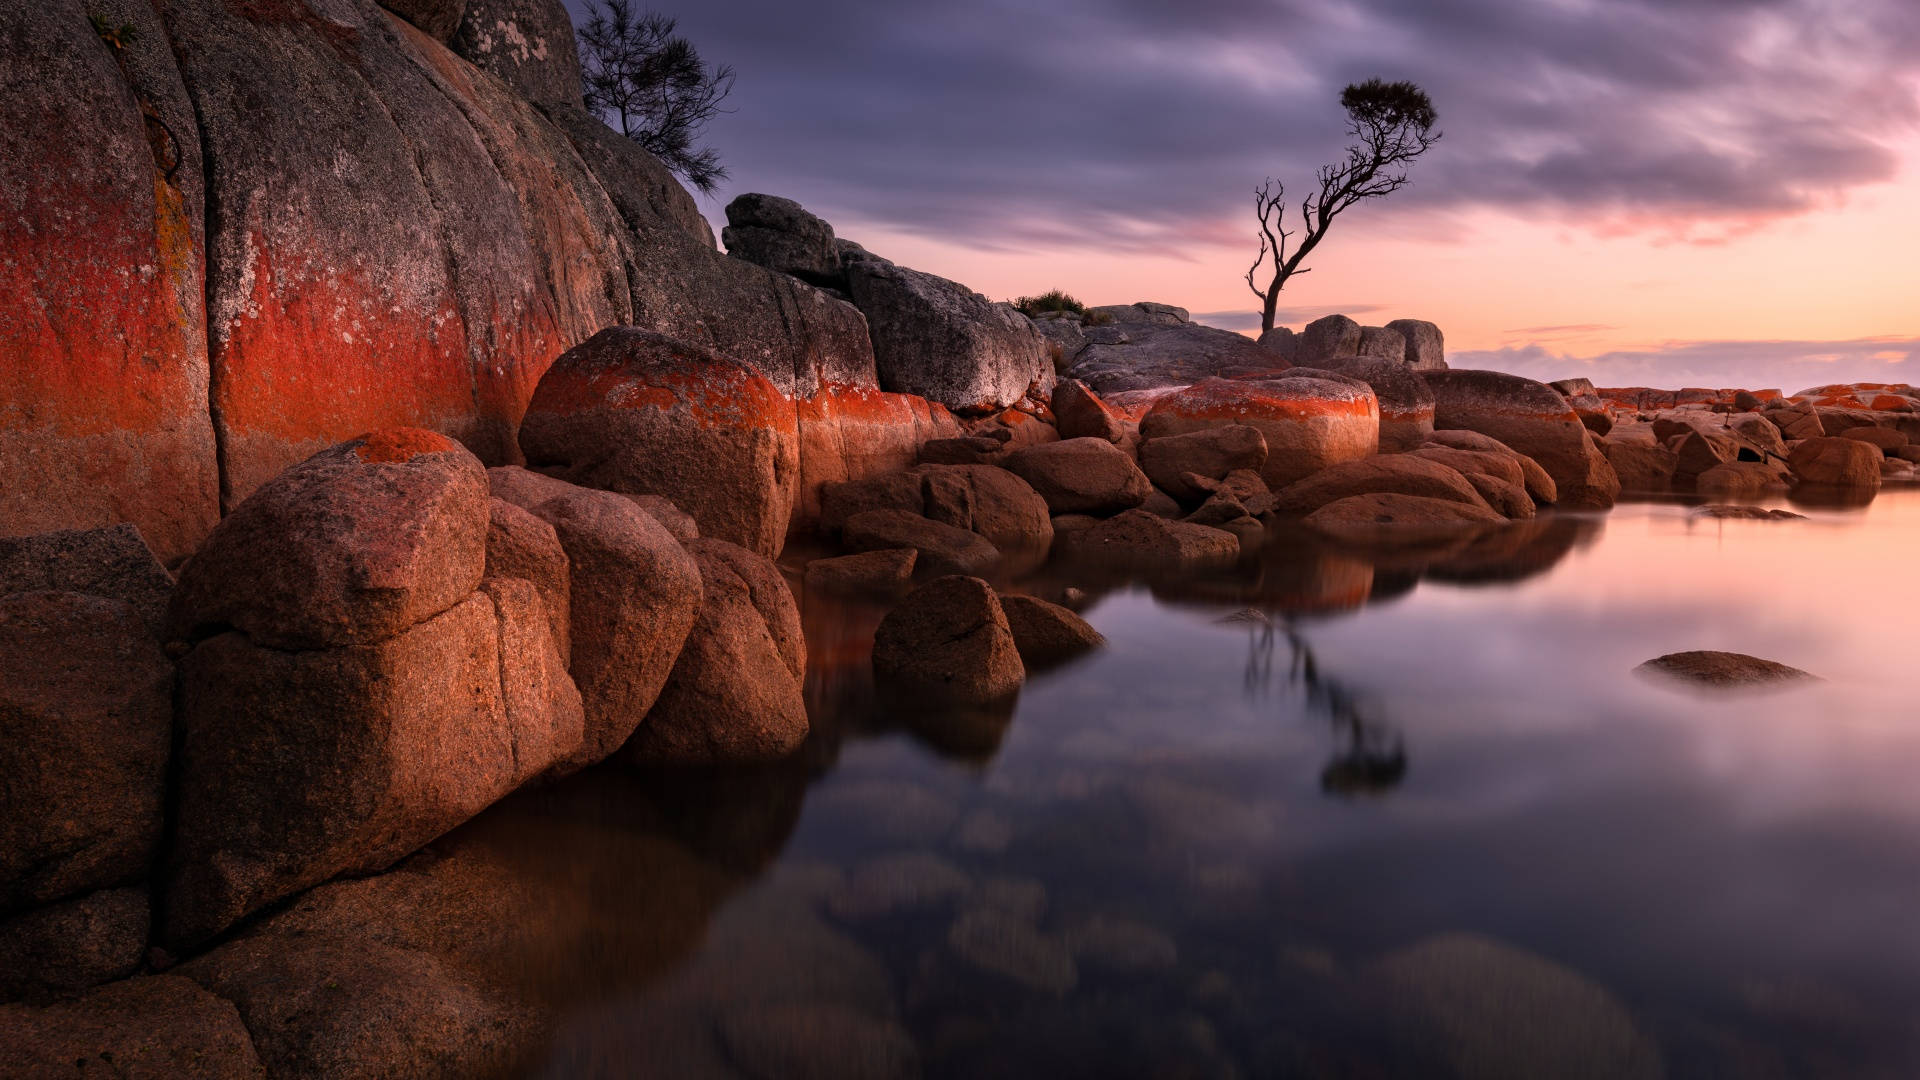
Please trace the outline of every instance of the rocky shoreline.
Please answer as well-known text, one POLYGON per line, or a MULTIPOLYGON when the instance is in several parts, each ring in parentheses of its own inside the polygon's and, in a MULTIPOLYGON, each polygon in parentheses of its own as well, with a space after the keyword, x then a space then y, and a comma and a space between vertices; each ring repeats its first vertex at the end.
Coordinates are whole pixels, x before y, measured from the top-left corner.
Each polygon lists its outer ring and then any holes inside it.
MULTIPOLYGON (((1100 647, 1100 636, 1071 609, 1080 584, 1140 580, 1175 590, 1300 538, 1373 567, 1441 566, 1465 576, 1538 546, 1548 564, 1575 542, 1568 528, 1624 495, 1858 505, 1920 464, 1920 389, 1868 383, 1781 391, 1612 389, 1447 367, 1440 327, 1417 319, 1366 327, 1339 315, 1251 340, 1150 301, 1038 318, 868 251, 788 199, 746 194, 729 205, 723 256, 689 196, 652 160, 581 112, 566 73, 495 46, 455 5, 341 3, 291 19, 195 1, 146 20, 161 52, 110 58, 65 0, 45 11, 39 74, 89 92, 72 156, 0 170, 47 240, 27 253, 45 313, 19 367, 60 376, 0 382, 8 422, 0 513, 0 969, 0 1073, 237 1076, 513 1074, 543 1049, 564 994, 503 972, 511 923, 575 916, 597 930, 619 920, 583 895, 531 896, 495 879, 484 844, 435 859, 422 850, 508 796, 558 792, 590 765, 684 769, 788 762, 809 740, 807 594, 864 597, 887 611, 854 654, 955 746, 987 748, 1027 675, 1100 647), (351 183, 313 157, 343 137, 297 109, 284 130, 240 114, 252 80, 305 81, 366 122, 351 183), (151 159, 139 104, 188 132, 170 169, 151 159), (145 207, 156 176, 160 202, 112 228, 74 232, 73 206, 145 207), (419 146, 445 150, 447 175, 414 171, 419 146), (311 220, 276 201, 287 192, 336 216, 311 220), (124 341, 102 343, 92 326, 114 318, 124 341), (482 227, 444 208, 458 190, 482 227), (493 251, 485 222, 519 230, 493 251), (1049 566, 1047 596, 1019 580, 1049 566)), ((564 9, 528 0, 493 13, 572 56, 564 9)), ((1313 570, 1263 583, 1281 596, 1310 576, 1328 604, 1357 576, 1313 570)), ((716 895, 735 885, 690 875, 660 887, 716 895)))

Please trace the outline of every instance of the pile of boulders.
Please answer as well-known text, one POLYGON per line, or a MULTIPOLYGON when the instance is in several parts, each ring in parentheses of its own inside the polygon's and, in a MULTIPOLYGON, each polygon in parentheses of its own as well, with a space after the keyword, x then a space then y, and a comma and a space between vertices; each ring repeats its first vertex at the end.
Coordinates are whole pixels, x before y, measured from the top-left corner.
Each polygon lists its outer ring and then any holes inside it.
POLYGON ((1624 490, 1639 493, 1673 492, 1719 498, 1750 498, 1791 492, 1799 500, 1856 503, 1872 497, 1882 483, 1913 480, 1920 460, 1920 390, 1897 384, 1854 384, 1819 387, 1788 396, 1776 389, 1655 391, 1644 388, 1596 388, 1584 379, 1553 384, 1566 392, 1618 473, 1624 490))

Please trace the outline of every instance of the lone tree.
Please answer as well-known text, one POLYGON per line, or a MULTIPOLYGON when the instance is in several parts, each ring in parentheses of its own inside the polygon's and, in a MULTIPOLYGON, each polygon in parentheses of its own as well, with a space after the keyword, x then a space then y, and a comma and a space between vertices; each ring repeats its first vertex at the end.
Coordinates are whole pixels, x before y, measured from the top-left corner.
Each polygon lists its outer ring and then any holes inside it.
POLYGON ((1261 333, 1273 329, 1279 295, 1291 276, 1311 271, 1300 264, 1321 242, 1335 217, 1359 202, 1386 196, 1408 183, 1408 166, 1440 140, 1441 132, 1432 129, 1438 118, 1428 94, 1407 80, 1389 83, 1376 78, 1344 87, 1340 100, 1349 117, 1348 133, 1360 141, 1347 147, 1344 161, 1319 168, 1316 190, 1300 201, 1300 214, 1304 236, 1290 252, 1287 244, 1300 231, 1283 228, 1286 209, 1285 186, 1270 177, 1255 192, 1255 206, 1261 232, 1259 253, 1245 277, 1250 288, 1263 302, 1261 333), (1258 281, 1261 270, 1271 265, 1271 278, 1264 287, 1258 281))
POLYGON ((728 175, 714 149, 696 145, 707 122, 723 111, 721 104, 731 91, 735 75, 731 65, 708 66, 690 42, 675 34, 676 19, 653 11, 636 15, 631 0, 588 0, 588 19, 579 36, 584 98, 589 112, 617 118, 620 130, 701 191, 709 192, 728 175))

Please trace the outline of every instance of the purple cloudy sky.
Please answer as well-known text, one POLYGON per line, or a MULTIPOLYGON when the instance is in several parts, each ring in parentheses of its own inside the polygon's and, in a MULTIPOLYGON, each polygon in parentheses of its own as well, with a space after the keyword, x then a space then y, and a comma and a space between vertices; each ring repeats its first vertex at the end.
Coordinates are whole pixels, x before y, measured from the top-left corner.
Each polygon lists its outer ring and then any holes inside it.
POLYGON ((1371 75, 1413 79, 1433 93, 1447 137, 1405 190, 1328 240, 1329 255, 1282 300, 1298 320, 1340 308, 1422 313, 1447 326, 1453 348, 1514 369, 1600 364, 1607 382, 1740 376, 1920 378, 1920 305, 1901 301, 1920 292, 1900 230, 1920 222, 1912 170, 1920 156, 1920 0, 1072 0, 1053 4, 655 0, 708 57, 739 69, 732 109, 709 132, 733 171, 710 216, 733 194, 756 189, 796 197, 850 236, 890 239, 887 252, 998 295, 1062 285, 1094 302, 1152 297, 1185 304, 1222 325, 1243 326, 1253 301, 1238 280, 1247 258, 1249 188, 1269 173, 1302 185, 1343 143, 1338 87, 1371 75), (1578 300, 1543 291, 1540 277, 1558 274, 1580 289, 1578 300), (1780 261, 1777 284, 1753 276, 1761 260, 1780 261), (1788 296, 1805 308, 1793 322, 1779 310, 1788 296))

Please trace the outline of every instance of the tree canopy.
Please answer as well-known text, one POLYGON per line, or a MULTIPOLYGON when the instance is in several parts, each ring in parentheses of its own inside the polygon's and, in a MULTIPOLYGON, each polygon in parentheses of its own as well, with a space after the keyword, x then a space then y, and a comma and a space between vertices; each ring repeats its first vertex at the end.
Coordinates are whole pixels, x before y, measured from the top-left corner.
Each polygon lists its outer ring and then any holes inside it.
POLYGON ((588 20, 578 33, 584 97, 588 110, 616 122, 621 132, 659 158, 667 167, 704 192, 709 192, 728 175, 715 149, 698 145, 707 123, 724 109, 720 106, 730 92, 736 75, 731 65, 708 65, 691 42, 676 34, 677 20, 656 12, 636 13, 631 0, 588 0, 588 20))

